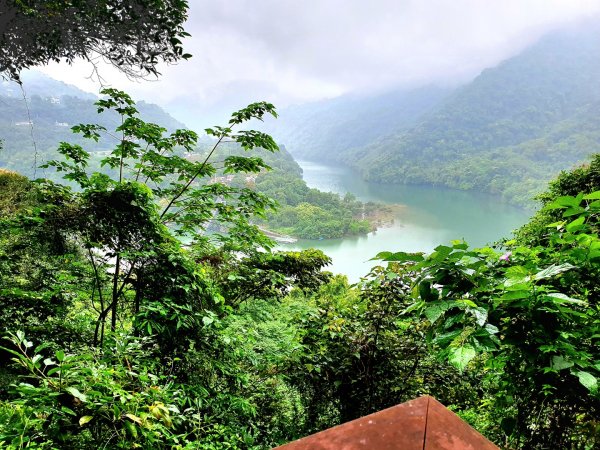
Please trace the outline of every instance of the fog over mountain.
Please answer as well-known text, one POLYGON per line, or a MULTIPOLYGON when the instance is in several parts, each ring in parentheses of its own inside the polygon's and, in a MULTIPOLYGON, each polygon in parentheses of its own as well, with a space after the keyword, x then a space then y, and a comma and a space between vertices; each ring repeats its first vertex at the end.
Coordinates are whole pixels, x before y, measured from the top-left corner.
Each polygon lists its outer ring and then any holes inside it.
MULTIPOLYGON (((221 2, 195 0, 191 2, 190 15, 186 28, 192 35, 185 48, 195 56, 189 61, 176 66, 162 68, 163 76, 155 82, 131 82, 107 67, 100 67, 104 82, 129 91, 139 98, 160 104, 185 123, 197 128, 222 120, 228 112, 255 100, 268 100, 280 107, 328 98, 348 93, 381 91, 437 83, 463 83, 472 79, 482 70, 518 53, 549 31, 590 19, 600 12, 600 2, 593 0, 508 0, 500 2, 483 2, 475 0, 410 0, 406 1, 378 0, 370 2, 337 0, 293 2, 268 0, 258 1, 236 0, 221 2)), ((93 72, 89 64, 81 62, 66 71, 64 65, 53 64, 43 69, 55 78, 72 83, 91 92, 97 92, 99 84, 87 78, 93 72)))
POLYGON ((267 124, 266 129, 279 141, 284 143, 296 158, 346 164, 357 170, 367 180, 389 183, 439 185, 458 189, 482 191, 501 195, 508 201, 526 204, 560 171, 587 160, 592 153, 600 151, 600 122, 598 114, 600 99, 600 27, 588 25, 578 30, 570 29, 550 33, 517 55, 485 70, 471 82, 452 90, 428 87, 356 99, 348 96, 282 110, 280 119, 267 124))

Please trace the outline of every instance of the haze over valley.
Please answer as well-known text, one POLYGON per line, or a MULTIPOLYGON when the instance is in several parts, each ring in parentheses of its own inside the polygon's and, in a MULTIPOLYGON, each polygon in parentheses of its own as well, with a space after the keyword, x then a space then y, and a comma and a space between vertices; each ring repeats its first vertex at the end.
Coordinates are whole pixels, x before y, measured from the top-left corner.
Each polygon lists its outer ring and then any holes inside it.
POLYGON ((600 448, 600 6, 600 0, 307 0, 292 2, 277 0, 8 0, 0 2, 0 449, 282 450, 310 447, 357 449, 455 448, 531 450, 600 448))
MULTIPOLYGON (((494 242, 525 223, 535 205, 534 199, 559 172, 585 162, 600 146, 599 118, 600 94, 600 31, 591 21, 584 21, 579 24, 548 31, 530 45, 465 82, 452 77, 421 85, 346 94, 332 98, 281 108, 278 118, 252 124, 273 135, 282 148, 280 155, 267 161, 279 167, 264 181, 260 174, 258 187, 278 201, 281 209, 262 225, 287 237, 304 239, 301 246, 323 248, 334 258, 332 268, 357 280, 368 268, 370 258, 390 244, 403 251, 431 251, 437 243, 457 238, 479 245, 494 242), (347 193, 363 201, 381 204, 365 217, 364 206, 339 203, 347 193), (302 176, 302 169, 289 158, 296 158, 310 175, 296 187, 282 180, 302 176), (445 211, 439 205, 458 203, 467 209, 445 211), (433 202, 420 192, 435 192, 441 203, 433 202), (309 194, 309 187, 334 194, 309 194), (471 219, 455 223, 455 213, 471 219), (344 254, 343 248, 352 248, 352 258, 344 254), (380 194, 365 197, 365 189, 380 194), (451 190, 464 191, 457 197, 451 190)), ((0 165, 33 176, 33 167, 46 161, 60 141, 85 142, 71 134, 70 127, 80 122, 95 122, 94 95, 34 71, 24 75, 23 92, 16 84, 4 81, 0 87, 2 118, 0 125, 5 140, 0 165), (23 95, 27 96, 29 109, 25 107, 23 95)), ((138 104, 142 117, 172 130, 188 125, 175 119, 162 107, 142 102, 138 104)), ((104 138, 94 145, 99 155, 111 146, 111 141, 104 138)), ((102 118, 104 126, 116 125, 117 116, 102 118)), ((198 122, 194 116, 188 116, 192 124, 198 122)))

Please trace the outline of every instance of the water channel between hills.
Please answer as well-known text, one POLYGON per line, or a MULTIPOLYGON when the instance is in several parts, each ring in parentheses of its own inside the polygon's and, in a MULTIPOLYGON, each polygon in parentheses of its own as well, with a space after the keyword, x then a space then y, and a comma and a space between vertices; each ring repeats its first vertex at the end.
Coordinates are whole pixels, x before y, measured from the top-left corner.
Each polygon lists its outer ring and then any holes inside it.
POLYGON ((512 230, 518 228, 529 219, 531 212, 503 203, 496 197, 475 192, 459 191, 436 187, 396 185, 385 185, 367 182, 349 168, 307 161, 297 161, 304 171, 303 176, 308 186, 319 190, 343 194, 350 192, 361 200, 404 205, 398 212, 393 224, 364 236, 325 240, 300 240, 294 244, 282 244, 279 248, 286 250, 318 248, 332 258, 333 264, 326 269, 336 273, 344 273, 353 283, 366 274, 375 263, 369 260, 381 251, 431 252, 438 244, 446 244, 455 239, 464 239, 472 246, 482 246, 509 235, 512 230))

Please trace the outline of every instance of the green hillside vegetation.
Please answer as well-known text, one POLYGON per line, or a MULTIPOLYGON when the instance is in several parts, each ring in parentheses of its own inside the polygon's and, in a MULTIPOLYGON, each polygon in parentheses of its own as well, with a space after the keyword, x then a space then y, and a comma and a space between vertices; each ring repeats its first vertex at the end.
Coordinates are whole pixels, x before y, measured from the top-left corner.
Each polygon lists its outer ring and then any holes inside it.
MULTIPOLYGON (((99 116, 94 102, 98 98, 73 87, 36 73, 30 73, 23 77, 24 88, 29 96, 28 111, 18 85, 13 82, 1 82, 0 88, 0 135, 3 141, 0 151, 0 167, 31 176, 44 176, 56 180, 61 179, 49 168, 41 170, 33 168, 53 158, 59 143, 65 141, 84 146, 92 153, 88 164, 99 171, 105 154, 115 143, 115 138, 103 135, 95 142, 87 140, 81 135, 72 133, 71 128, 77 124, 97 122, 108 129, 116 129, 121 123, 117 114, 111 111, 99 116), (29 116, 33 124, 33 131, 29 123, 29 116)), ((266 219, 256 221, 274 231, 300 238, 317 239, 366 234, 389 219, 391 211, 382 205, 364 204, 351 196, 345 197, 308 188, 302 178, 302 170, 285 149, 277 153, 261 152, 261 156, 269 166, 277 170, 262 173, 251 177, 253 187, 276 200, 279 204, 278 210, 269 213, 266 219)), ((141 102, 136 103, 142 118, 151 123, 161 123, 169 131, 185 127, 156 105, 141 102)), ((238 146, 224 145, 215 156, 223 158, 243 153, 238 146)), ((210 150, 212 141, 204 138, 194 150, 197 158, 210 150)), ((239 176, 235 182, 239 185, 247 184, 246 177, 239 176)), ((101 170, 110 171, 106 165, 101 170)))
POLYGON ((492 69, 486 70, 470 84, 458 90, 440 109, 423 120, 421 124, 406 133, 385 138, 351 155, 347 161, 361 169, 366 178, 387 182, 438 184, 460 189, 475 189, 502 195, 508 200, 523 204, 562 168, 584 161, 590 154, 600 148, 599 120, 600 92, 597 81, 600 76, 600 49, 597 32, 572 35, 562 34, 547 38, 532 48, 492 69))
POLYGON ((79 188, 46 180, 35 182, 13 172, 0 170, 0 327, 4 336, 0 350, 0 448, 15 449, 266 449, 427 393, 435 396, 501 447, 514 449, 595 448, 600 444, 597 419, 600 412, 600 319, 598 283, 600 268, 598 154, 590 165, 560 175, 543 197, 544 209, 500 250, 492 248, 471 249, 462 240, 439 246, 430 254, 394 252, 393 248, 376 256, 379 264, 356 285, 323 270, 331 260, 320 251, 271 252, 272 243, 251 223, 255 217, 265 217, 273 202, 249 187, 208 181, 223 171, 241 178, 262 173, 267 165, 255 152, 278 150, 269 135, 243 130, 244 122, 276 113, 272 105, 260 101, 233 114, 228 126, 209 130, 216 143, 232 141, 246 150, 245 156, 210 153, 194 160, 181 156, 177 146, 196 154, 198 136, 187 129, 170 134, 136 118, 135 104, 123 93, 111 89, 99 103, 100 108, 123 111, 122 140, 104 157, 111 176, 87 165, 91 156, 77 145, 63 144, 58 151, 66 159, 48 162, 79 188), (216 221, 227 233, 204 233, 216 221), (177 236, 184 234, 192 239, 184 246, 177 236))
MULTIPOLYGON (((333 193, 324 192, 308 187, 302 177, 302 169, 284 147, 280 147, 280 152, 272 153, 258 149, 256 153, 271 168, 255 175, 244 175, 230 176, 231 180, 227 182, 234 186, 251 188, 276 201, 277 207, 273 210, 267 212, 265 218, 256 218, 255 222, 269 231, 297 238, 310 239, 326 239, 365 234, 393 220, 393 207, 372 202, 363 203, 350 194, 343 196, 333 193)), ((221 150, 213 155, 220 161, 228 156, 245 154, 239 147, 232 144, 224 144, 221 150)), ((210 144, 206 142, 200 146, 198 155, 192 158, 201 159, 210 149, 210 144)), ((217 179, 227 180, 226 174, 219 170, 217 179)))
MULTIPOLYGON (((381 224, 381 218, 389 220, 391 209, 387 206, 371 202, 365 203, 358 201, 352 194, 347 194, 343 197, 337 194, 324 192, 308 187, 301 176, 301 169, 287 152, 286 165, 271 164, 268 157, 264 159, 274 170, 257 176, 254 185, 258 191, 277 201, 279 206, 276 210, 268 213, 264 223, 271 230, 296 237, 308 239, 335 238, 346 236, 365 234, 371 231, 381 224)), ((276 159, 279 154, 273 154, 271 158, 276 159)))
POLYGON ((451 93, 452 89, 433 86, 412 89, 407 88, 376 95, 347 95, 333 99, 290 107, 283 110, 278 120, 268 120, 263 128, 279 142, 288 146, 289 151, 298 159, 329 161, 339 161, 341 157, 352 149, 366 145, 379 138, 395 131, 406 130, 414 126, 422 115, 434 109, 451 93))
MULTIPOLYGON (((95 123, 100 119, 100 124, 109 129, 117 128, 120 119, 117 114, 111 113, 98 117, 97 110, 94 104, 98 97, 38 73, 33 72, 23 76, 23 87, 28 100, 26 104, 20 87, 14 82, 4 81, 0 82, 0 167, 14 170, 29 176, 40 175, 40 171, 34 171, 36 160, 39 165, 51 158, 62 140, 84 145, 92 151, 106 151, 114 145, 115 140, 102 136, 97 144, 88 142, 71 132, 71 127, 80 123, 95 123), (33 121, 33 128, 28 124, 33 121)), ((171 131, 185 127, 156 105, 146 103, 142 101, 138 105, 142 117, 149 122, 160 123, 171 131)))
POLYGON ((546 183, 564 169, 586 161, 591 154, 600 150, 600 84, 600 30, 588 27, 585 31, 561 32, 548 36, 522 53, 484 71, 471 82, 451 93, 438 88, 423 88, 404 96, 390 93, 388 99, 380 95, 352 103, 343 98, 297 108, 288 113, 294 120, 287 126, 285 121, 273 128, 274 136, 287 146, 293 155, 301 158, 340 162, 352 167, 367 180, 388 183, 436 185, 465 190, 475 190, 500 195, 504 200, 531 207, 531 198, 542 191, 546 183))

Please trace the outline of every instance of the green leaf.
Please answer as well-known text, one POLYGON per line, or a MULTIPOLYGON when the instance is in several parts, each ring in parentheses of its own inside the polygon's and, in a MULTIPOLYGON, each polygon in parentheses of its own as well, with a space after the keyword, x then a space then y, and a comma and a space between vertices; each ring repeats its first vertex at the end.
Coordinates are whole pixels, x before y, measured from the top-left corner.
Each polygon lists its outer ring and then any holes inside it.
POLYGON ((476 352, 474 348, 470 345, 464 345, 466 346, 456 347, 451 349, 450 352, 449 362, 456 367, 461 371, 463 371, 471 360, 476 356, 476 352))
POLYGON ((55 354, 56 357, 59 362, 63 362, 65 358, 65 354, 63 350, 58 350, 55 354))
POLYGON ((599 190, 583 196, 583 199, 590 200, 600 200, 600 190, 599 190))
POLYGON ((529 271, 524 267, 519 265, 517 266, 512 266, 508 268, 505 270, 505 274, 507 278, 521 280, 529 275, 529 271))
POLYGON ((587 372, 583 371, 579 371, 574 373, 579 379, 580 383, 593 393, 598 389, 598 382, 597 378, 593 375, 587 372))
POLYGON ((443 313, 447 310, 449 306, 447 302, 442 303, 434 304, 425 309, 424 313, 427 318, 432 324, 443 315, 443 313))
POLYGON ((500 298, 500 300, 504 301, 508 301, 520 299, 529 298, 531 294, 529 291, 525 290, 517 290, 519 291, 515 291, 505 292, 500 298))
POLYGON ((575 207, 579 205, 580 199, 575 197, 569 196, 562 196, 559 197, 551 203, 547 205, 544 209, 560 209, 570 207, 575 207))
POLYGON ((558 303, 564 303, 566 302, 584 305, 588 303, 582 300, 573 298, 561 293, 551 293, 546 295, 546 297, 558 303))
POLYGON ((573 366, 575 364, 571 361, 567 360, 562 356, 558 355, 560 356, 554 356, 552 359, 552 368, 559 371, 573 366))
POLYGON ((558 265, 555 264, 537 273, 534 277, 537 280, 546 279, 575 268, 576 267, 570 264, 566 263, 558 265))
POLYGON ((581 216, 579 217, 568 224, 566 225, 566 229, 568 232, 572 232, 577 231, 583 228, 584 227, 585 217, 581 216))
POLYGON ((499 329, 495 326, 491 324, 487 323, 484 328, 490 335, 494 335, 498 333, 499 331, 499 329))
POLYGON ((452 253, 453 249, 454 248, 450 247, 441 245, 437 247, 436 247, 434 252, 429 256, 429 259, 435 262, 439 262, 444 260, 445 259, 452 253))
POLYGON ((124 415, 132 421, 141 425, 142 423, 142 419, 134 414, 128 413, 124 415))
POLYGON ((424 260, 423 254, 419 253, 412 253, 398 252, 385 255, 383 258, 378 258, 381 253, 377 255, 376 259, 381 259, 387 262, 408 262, 406 261, 415 262, 419 262, 424 260))
POLYGON ((585 208, 584 208, 580 206, 576 206, 578 207, 573 207, 569 208, 563 212, 562 217, 565 218, 580 214, 586 212, 585 208))
POLYGON ((478 308, 468 308, 467 311, 468 312, 474 316, 476 320, 476 322, 479 326, 483 326, 487 320, 488 316, 488 312, 485 308, 481 307, 476 307, 478 308))
POLYGON ((93 418, 93 416, 88 415, 86 416, 82 416, 79 420, 79 425, 82 426, 90 422, 93 418))
POLYGON ((65 389, 68 392, 76 398, 83 402, 85 402, 87 401, 87 397, 86 395, 81 393, 77 388, 73 387, 69 387, 65 389))

